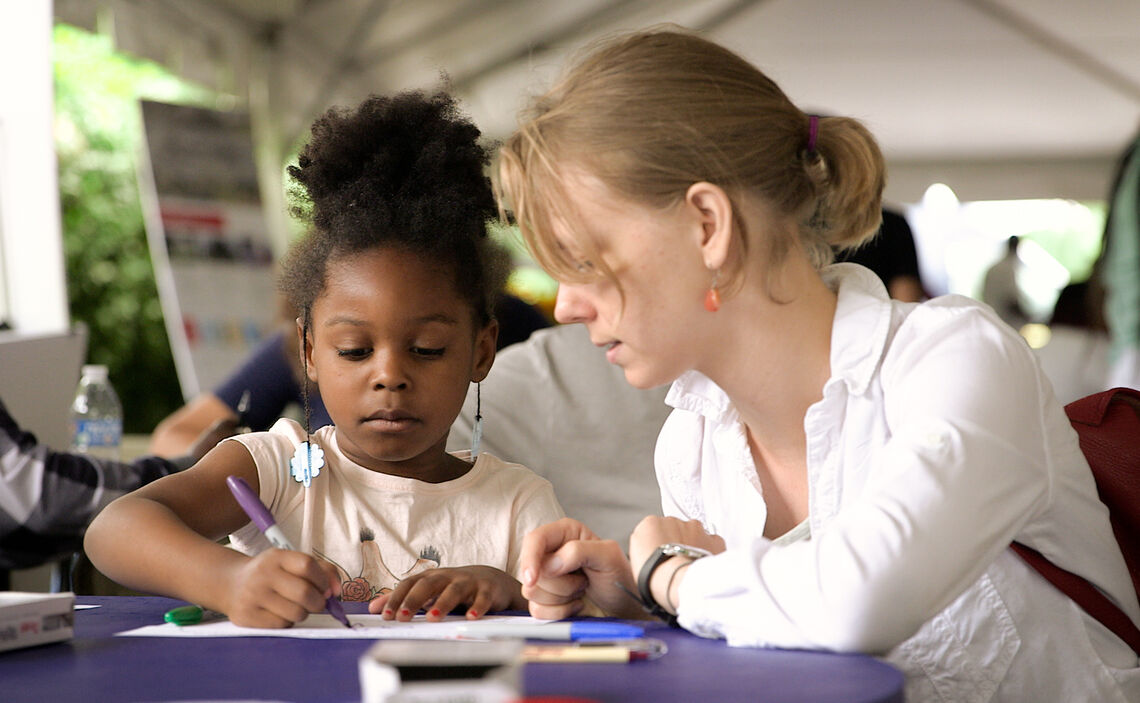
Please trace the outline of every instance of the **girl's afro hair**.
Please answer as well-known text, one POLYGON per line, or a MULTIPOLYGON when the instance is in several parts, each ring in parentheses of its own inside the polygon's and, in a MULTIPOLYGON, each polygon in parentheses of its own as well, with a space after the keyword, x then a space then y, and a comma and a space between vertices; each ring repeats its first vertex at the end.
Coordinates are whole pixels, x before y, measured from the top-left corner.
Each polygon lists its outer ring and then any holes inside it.
POLYGON ((389 96, 371 96, 354 109, 332 108, 313 123, 310 142, 301 149, 296 165, 289 166, 291 213, 312 225, 309 233, 294 247, 284 262, 281 286, 299 312, 308 309, 324 287, 324 267, 330 257, 386 246, 399 247, 454 267, 459 292, 470 298, 480 316, 488 319, 498 292, 502 290, 507 266, 501 249, 488 239, 486 225, 498 212, 485 169, 491 158, 488 150, 479 144, 480 130, 458 110, 454 98, 444 92, 429 96, 416 91, 389 96))

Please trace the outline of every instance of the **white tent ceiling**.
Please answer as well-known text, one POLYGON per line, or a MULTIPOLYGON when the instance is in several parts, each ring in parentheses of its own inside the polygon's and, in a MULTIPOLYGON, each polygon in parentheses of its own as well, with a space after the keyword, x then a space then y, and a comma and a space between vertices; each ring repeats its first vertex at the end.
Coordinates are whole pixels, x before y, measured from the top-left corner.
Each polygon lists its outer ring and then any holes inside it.
POLYGON ((963 198, 1046 197, 1098 198, 1104 195, 1115 158, 1140 125, 1140 0, 582 0, 54 0, 57 19, 113 33, 120 48, 162 61, 185 75, 230 92, 252 112, 259 132, 283 153, 320 111, 333 104, 353 104, 369 93, 438 86, 442 71, 487 135, 498 138, 510 131, 524 97, 547 86, 568 54, 596 36, 669 21, 700 30, 748 57, 776 80, 803 108, 862 118, 880 138, 890 166, 889 199, 913 203, 935 179, 949 183, 963 198))

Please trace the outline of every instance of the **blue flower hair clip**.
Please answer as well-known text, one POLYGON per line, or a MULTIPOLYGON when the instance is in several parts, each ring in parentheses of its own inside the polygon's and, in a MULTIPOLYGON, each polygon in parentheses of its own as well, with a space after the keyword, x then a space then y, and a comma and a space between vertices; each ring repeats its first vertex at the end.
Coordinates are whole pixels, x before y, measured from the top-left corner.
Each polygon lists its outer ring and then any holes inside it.
POLYGON ((296 451, 290 461, 291 474, 294 480, 302 484, 307 488, 313 479, 320 474, 320 470, 324 465, 324 453, 321 447, 308 441, 304 441, 298 444, 296 451))

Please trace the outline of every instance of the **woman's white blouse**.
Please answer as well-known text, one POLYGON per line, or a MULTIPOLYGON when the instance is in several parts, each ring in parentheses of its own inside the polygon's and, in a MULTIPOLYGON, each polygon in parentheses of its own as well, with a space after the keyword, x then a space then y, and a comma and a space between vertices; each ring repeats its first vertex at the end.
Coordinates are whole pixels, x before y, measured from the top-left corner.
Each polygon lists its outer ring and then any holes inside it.
POLYGON ((1025 565, 1007 548, 1014 539, 1037 549, 1057 565, 1090 579, 1139 623, 1140 606, 1075 433, 1027 345, 987 307, 963 297, 947 296, 916 305, 891 302, 875 274, 857 265, 839 264, 824 270, 824 279, 839 295, 831 342, 831 374, 820 399, 805 414, 811 538, 778 547, 763 536, 766 508, 742 422, 727 395, 706 377, 692 371, 675 381, 666 401, 675 408, 661 431, 654 457, 666 515, 698 520, 727 542, 725 553, 699 560, 688 570, 680 588, 680 623, 690 631, 737 645, 882 653, 907 675, 907 700, 1140 700, 1140 669, 1131 650, 1025 565))

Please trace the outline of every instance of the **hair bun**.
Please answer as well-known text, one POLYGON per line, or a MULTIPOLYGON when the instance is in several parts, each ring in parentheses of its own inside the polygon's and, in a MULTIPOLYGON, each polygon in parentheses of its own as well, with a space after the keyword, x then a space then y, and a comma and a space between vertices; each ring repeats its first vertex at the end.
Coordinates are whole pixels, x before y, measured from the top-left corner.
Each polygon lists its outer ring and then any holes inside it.
POLYGON ((491 158, 479 142, 480 130, 458 110, 454 98, 444 92, 429 96, 417 91, 390 96, 371 96, 354 109, 332 108, 313 124, 311 139, 288 172, 298 187, 292 190, 294 214, 311 221, 316 227, 327 230, 351 228, 366 231, 399 228, 415 237, 483 236, 482 222, 473 228, 472 223, 491 218, 496 209, 484 168, 491 158), (472 211, 482 216, 472 219, 472 211))

